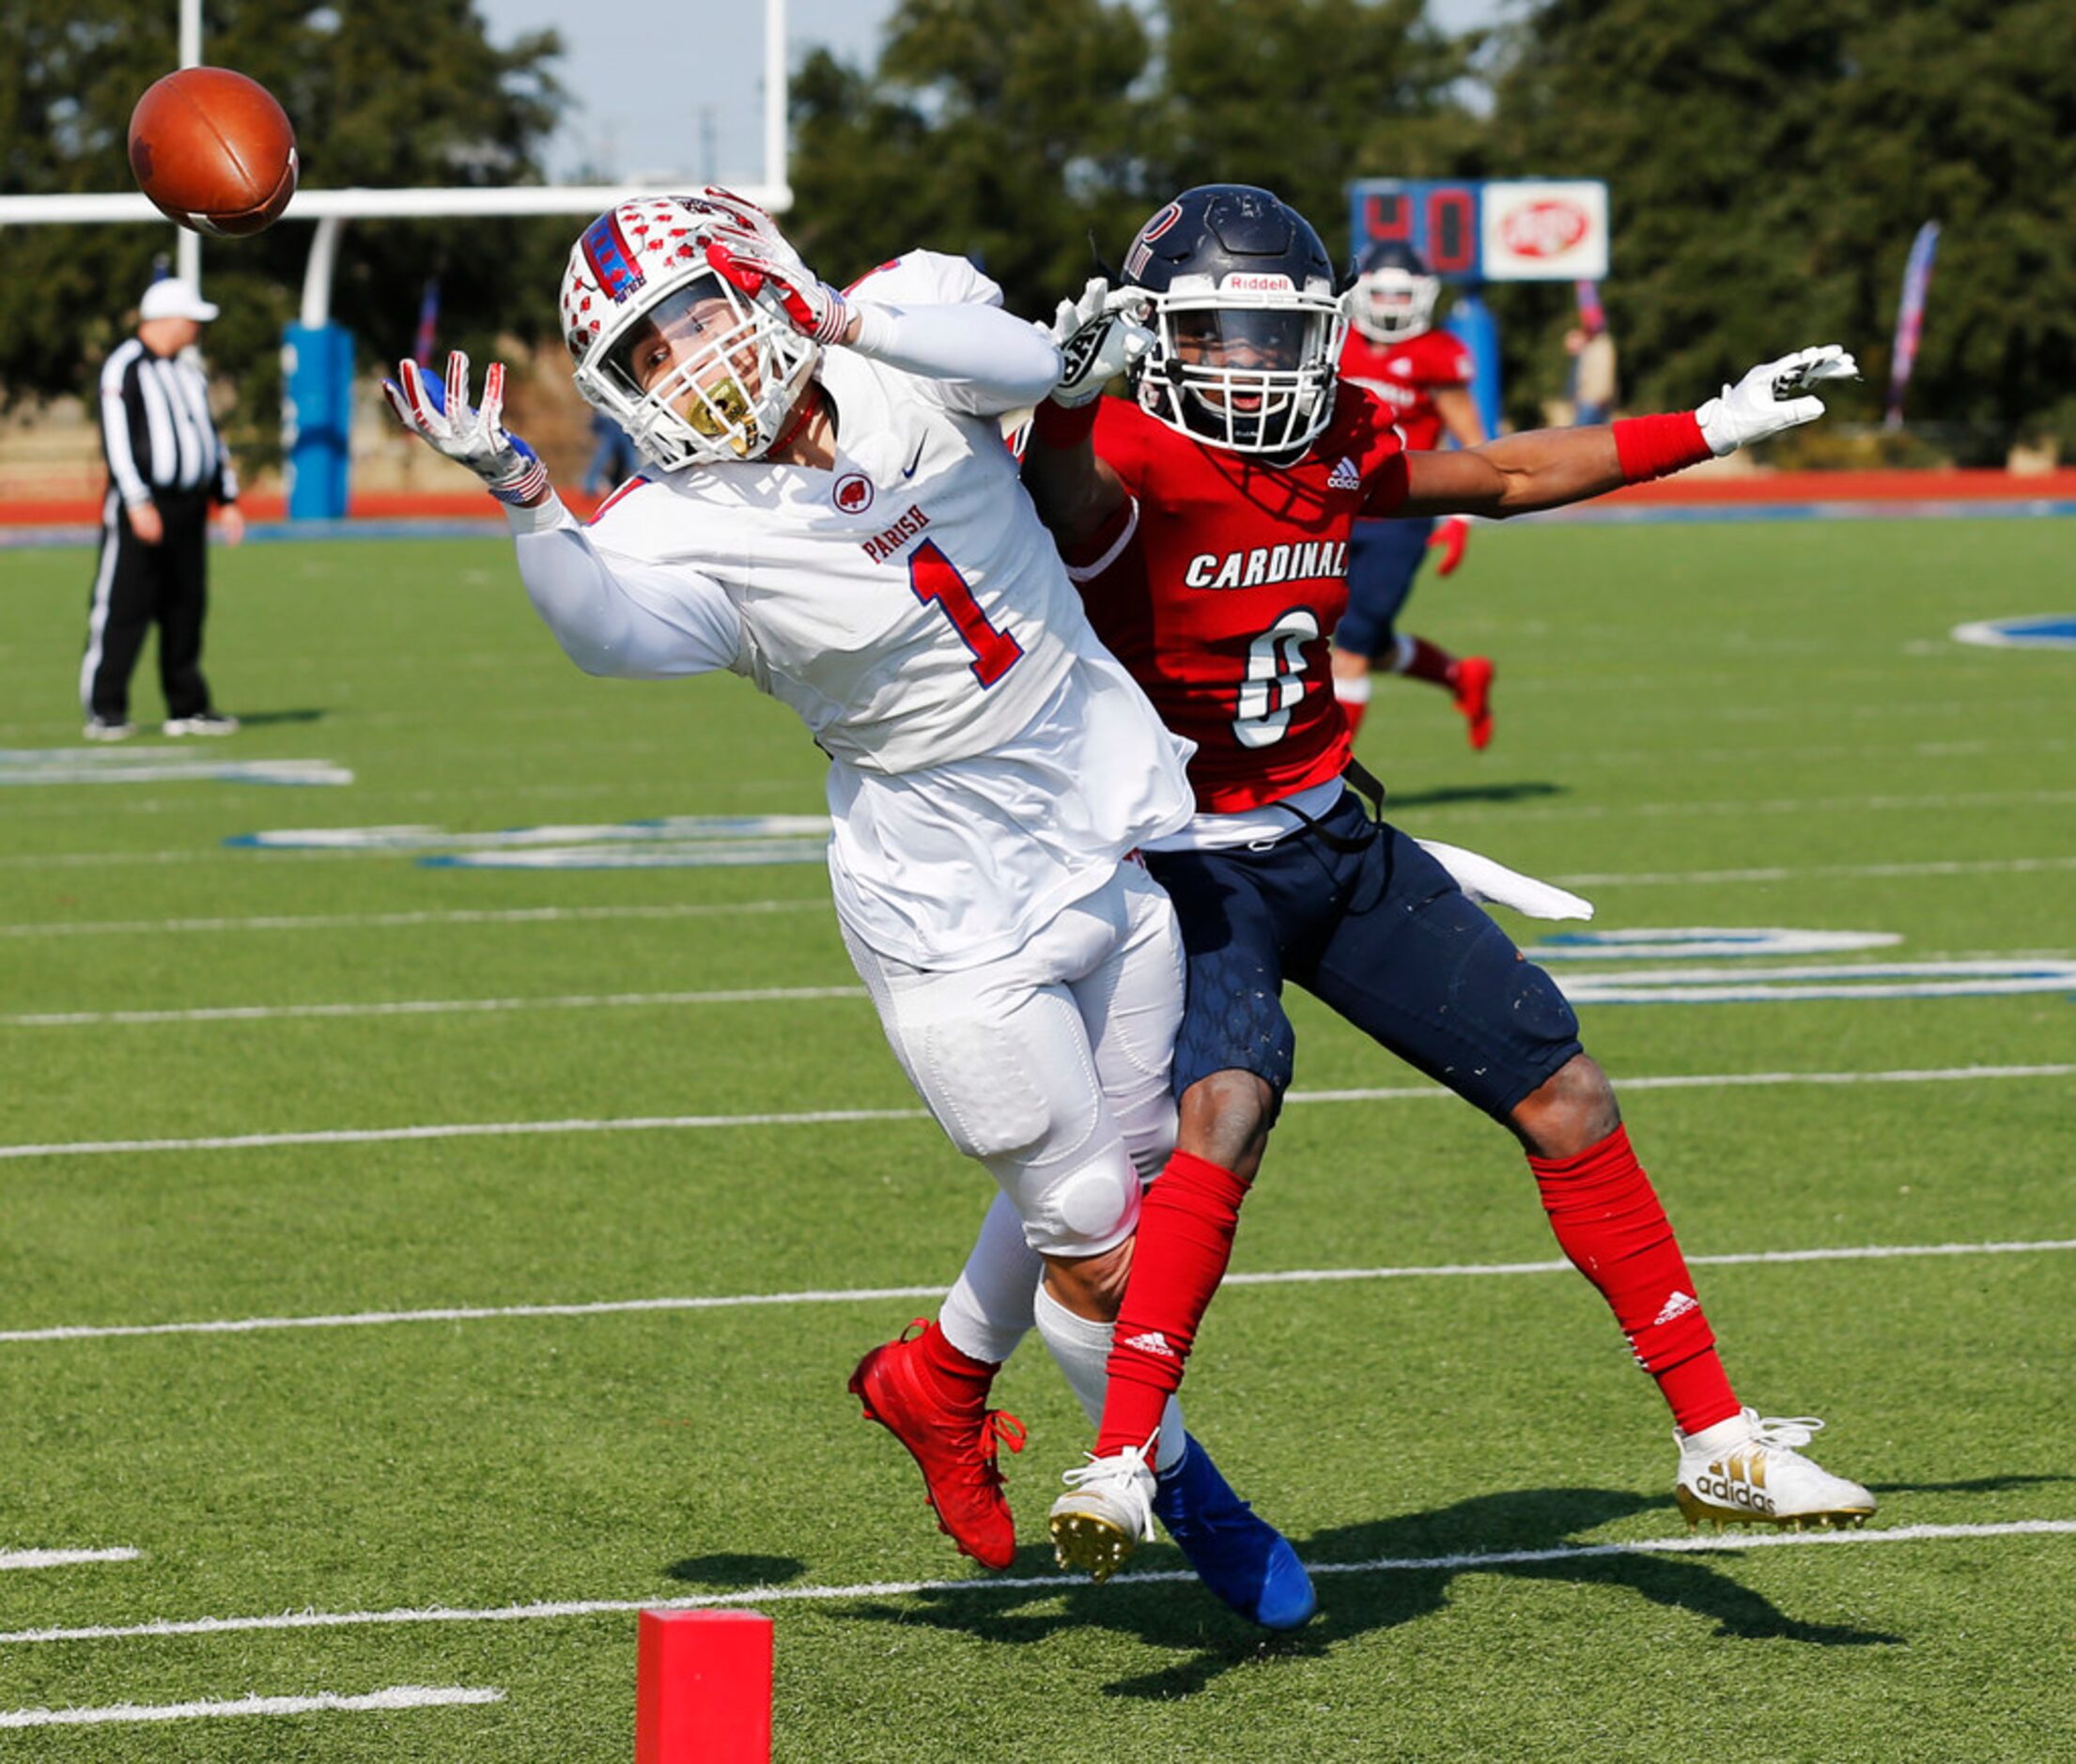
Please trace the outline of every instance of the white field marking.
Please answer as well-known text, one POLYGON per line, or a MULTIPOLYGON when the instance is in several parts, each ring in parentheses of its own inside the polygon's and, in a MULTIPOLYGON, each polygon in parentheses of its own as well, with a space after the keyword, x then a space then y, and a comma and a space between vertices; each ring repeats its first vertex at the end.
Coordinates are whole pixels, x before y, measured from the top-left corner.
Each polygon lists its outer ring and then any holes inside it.
MULTIPOLYGON (((450 1123, 371 1129, 344 1129, 178 1138, 0 1145, 0 1159, 391 1142, 468 1137, 912 1122, 931 1119, 922 1107, 742 1114, 450 1123)), ((1786 1072, 1624 1077, 1620 1089, 1631 1091, 1814 1084, 1913 1083, 2068 1076, 2076 1074, 2076 1063, 1830 1073, 1786 1072)), ((1442 1087, 1433 1085, 1291 1092, 1284 1099, 1288 1105, 1436 1099, 1453 1094, 1442 1087)))
POLYGON ((1563 973, 1557 978, 1567 998, 1576 1004, 1704 1003, 1914 998, 2076 992, 2076 962, 2065 959, 2032 963, 1998 960, 1678 968, 1588 974, 1563 973))
MULTIPOLYGON (((1086 1583, 1057 1573, 1034 1577, 975 1576, 954 1580, 903 1581, 833 1586, 789 1586, 674 1598, 569 1601, 482 1608, 428 1607, 351 1612, 291 1611, 279 1614, 0 1632, 0 1647, 218 1633, 461 1622, 507 1622, 754 1604, 844 1602, 931 1594, 1046 1593, 1064 1595, 1082 1589, 1086 1583)), ((1309 1561, 1312 1575, 1486 1571, 1518 1565, 1662 1554, 1694 1554, 1762 1549, 2076 1535, 2076 1520, 2030 1520, 1980 1524, 1919 1524, 1870 1530, 1700 1534, 1616 1543, 1565 1545, 1546 1549, 1465 1553, 1418 1557, 1379 1557, 1353 1563, 1309 1561)), ((1199 1578, 1189 1571, 1126 1571, 1115 1585, 1190 1584, 1199 1578)))
POLYGON ((2043 649, 2052 648, 2076 648, 2076 615, 2064 613, 2007 617, 2003 619, 1967 623, 1952 627, 1951 639, 1963 643, 1993 647, 2043 649))
POLYGON ((1720 927, 1662 928, 1643 927, 1555 934, 1523 952, 1529 959, 1542 963, 1597 960, 1697 959, 1707 957, 1805 955, 1890 947, 1902 942, 1898 933, 1774 928, 1741 928, 1720 927))
POLYGON ((855 985, 496 998, 199 1008, 185 1010, 128 1011, 0 1015, 0 1027, 119 1026, 310 1018, 371 1017, 603 1008, 686 1006, 866 998, 865 988, 855 985))
MULTIPOLYGON (((712 1310, 781 1306, 878 1303, 900 1298, 941 1298, 949 1289, 941 1285, 564 1303, 198 1321, 131 1325, 67 1325, 0 1331, 0 1344, 160 1336, 243 1334, 284 1330, 376 1326, 429 1322, 449 1323, 712 1310)), ((1719 1266, 2076 1251, 2076 1239, 1936 1245, 1841 1246, 1686 1256, 1689 1264, 1719 1266)), ((1495 1277, 1567 1272, 1572 1263, 1556 1259, 1519 1263, 1409 1265, 1390 1267, 1264 1271, 1229 1274, 1222 1284, 1230 1286, 1273 1286, 1433 1277, 1495 1277)))
POLYGON ((105 1562, 119 1562, 138 1559, 141 1553, 133 1548, 121 1547, 97 1550, 27 1550, 0 1553, 0 1571, 38 1570, 105 1562))
POLYGON ((123 764, 16 766, 0 764, 0 786, 104 784, 175 781, 211 781, 293 786, 345 786, 355 781, 351 770, 321 760, 211 760, 170 755, 161 758, 138 754, 126 756, 123 764))
POLYGON ((1550 878, 1568 887, 1649 886, 1784 881, 1815 878, 1892 878, 2046 873, 2076 870, 2076 855, 2041 858, 1972 860, 1929 860, 1846 865, 1778 866, 1661 873, 1592 873, 1563 875, 1550 878))
POLYGON ((788 838, 828 839, 831 825, 827 815, 735 815, 731 816, 675 816, 621 823, 550 825, 479 832, 456 832, 430 826, 390 826, 270 830, 232 837, 224 843, 236 847, 270 849, 310 848, 379 852, 430 852, 556 846, 598 843, 643 843, 788 838))
MULTIPOLYGON (((1450 826, 1464 822, 1596 821, 1634 817, 1650 819, 1724 815, 1834 814, 1872 811, 1946 811, 1974 808, 2048 806, 2076 802, 2076 790, 2022 790, 2003 792, 1945 793, 1913 797, 1867 797, 1576 804, 1557 807, 1426 805, 1423 813, 1448 817, 1450 826)), ((147 851, 12 855, 0 860, 10 867, 28 867, 185 862, 239 856, 232 846, 147 851)), ((364 855, 342 850, 300 850, 275 854, 305 860, 364 855)), ((1854 869, 1848 874, 1887 874, 1878 867, 1871 872, 1854 869)))
POLYGON ((523 924, 749 916, 829 909, 827 896, 796 900, 764 899, 738 903, 632 905, 485 909, 424 910, 350 914, 171 919, 149 921, 48 921, 0 925, 0 936, 33 937, 98 935, 160 936, 163 934, 381 929, 463 924, 523 924))
POLYGON ((40 1709, 0 1711, 0 1730, 63 1725, 149 1723, 227 1717, 288 1716, 318 1712, 385 1712, 415 1709, 501 1703, 506 1698, 503 1690, 454 1687, 398 1686, 364 1695, 347 1696, 328 1693, 300 1696, 248 1696, 233 1700, 207 1700, 163 1705, 123 1704, 95 1708, 40 1709))
POLYGON ((778 839, 768 840, 660 842, 651 844, 601 843, 519 850, 497 850, 420 858, 417 863, 426 868, 476 870, 637 870, 810 864, 827 862, 826 842, 818 840, 778 839))
MULTIPOLYGON (((1578 1004, 1699 1003, 1992 996, 2076 991, 2076 960, 2055 953, 2028 959, 1951 958, 1899 964, 1851 964, 1562 972, 1556 977, 1566 997, 1578 1004)), ((654 1008, 866 999, 864 987, 837 985, 467 999, 349 1002, 2 1014, 0 1028, 68 1028, 404 1016, 589 1009, 654 1008)), ((1640 945, 1627 951, 1526 950, 1531 959, 1573 958, 1590 954, 1676 955, 1687 945, 1640 945)), ((1735 945, 1716 947, 1715 952, 1739 953, 1735 945)))
MULTIPOLYGON (((404 928, 438 924, 490 924, 627 920, 654 920, 813 910, 829 906, 828 897, 714 904, 612 905, 502 909, 460 909, 358 914, 284 915, 99 921, 34 921, 0 925, 0 936, 20 937, 404 928)), ((1654 873, 1579 873, 1551 878, 1568 887, 1657 886, 1830 878, 1956 876, 2076 871, 2076 855, 1981 860, 1948 860, 1654 873)), ((64 860, 81 863, 114 861, 120 854, 83 854, 64 860)), ((181 860, 198 854, 184 852, 156 855, 165 860, 181 860)), ((46 860, 0 859, 0 863, 46 860)))
MULTIPOLYGON (((1623 1091, 1804 1084, 1850 1085, 1867 1083, 1912 1083, 2076 1076, 2076 1063, 1833 1073, 1770 1073, 1624 1076, 1617 1087, 1623 1091)), ((1288 1092, 1285 1105, 1409 1100, 1453 1094, 1441 1087, 1402 1087, 1288 1092)), ((0 1156, 8 1155, 8 1148, 0 1148, 0 1156)))

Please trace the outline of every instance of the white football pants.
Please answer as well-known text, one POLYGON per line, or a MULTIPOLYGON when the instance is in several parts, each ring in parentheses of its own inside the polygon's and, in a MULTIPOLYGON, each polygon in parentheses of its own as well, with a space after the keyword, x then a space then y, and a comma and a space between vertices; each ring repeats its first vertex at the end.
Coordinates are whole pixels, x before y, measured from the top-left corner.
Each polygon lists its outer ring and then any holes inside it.
POLYGON ((1015 952, 968 969, 926 971, 884 957, 845 933, 849 953, 877 1009, 890 1044, 915 1089, 959 1150, 986 1167, 1015 1208, 1030 1249, 1052 1256, 1087 1257, 1113 1248, 1135 1230, 1142 1181, 1157 1173, 1173 1145, 1177 1116, 1169 1075, 1183 1001, 1184 970, 1179 933, 1168 897, 1137 862, 1125 861, 1103 887, 1067 906, 1015 952))

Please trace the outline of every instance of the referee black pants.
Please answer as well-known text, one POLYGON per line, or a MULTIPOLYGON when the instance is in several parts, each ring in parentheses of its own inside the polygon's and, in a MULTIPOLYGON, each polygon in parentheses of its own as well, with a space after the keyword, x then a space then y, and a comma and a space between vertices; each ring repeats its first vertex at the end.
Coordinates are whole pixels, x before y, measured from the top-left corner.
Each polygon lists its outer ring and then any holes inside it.
POLYGON ((211 709, 209 690, 199 666, 206 605, 207 494, 162 493, 154 498, 165 530, 159 545, 146 545, 134 533, 119 497, 111 489, 104 502, 101 538, 81 679, 83 705, 89 717, 115 723, 128 720, 129 684, 148 629, 157 624, 159 668, 168 720, 203 715, 211 709))

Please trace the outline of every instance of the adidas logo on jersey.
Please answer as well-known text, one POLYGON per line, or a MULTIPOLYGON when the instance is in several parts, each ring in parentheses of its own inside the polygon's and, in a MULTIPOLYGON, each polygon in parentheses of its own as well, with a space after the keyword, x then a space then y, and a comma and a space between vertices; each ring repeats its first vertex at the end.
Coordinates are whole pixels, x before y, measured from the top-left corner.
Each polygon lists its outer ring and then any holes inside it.
POLYGON ((1180 1358, 1167 1342, 1163 1334, 1158 1331, 1148 1331, 1128 1338, 1121 1344, 1158 1357, 1173 1360, 1180 1358))
POLYGON ((1665 1325, 1686 1314, 1698 1308, 1697 1300, 1692 1295, 1676 1289, 1669 1296, 1653 1321, 1653 1326, 1665 1325))
POLYGON ((1330 473, 1327 482, 1327 487, 1331 489, 1347 490, 1358 489, 1362 487, 1360 474, 1353 460, 1346 456, 1342 456, 1330 473))

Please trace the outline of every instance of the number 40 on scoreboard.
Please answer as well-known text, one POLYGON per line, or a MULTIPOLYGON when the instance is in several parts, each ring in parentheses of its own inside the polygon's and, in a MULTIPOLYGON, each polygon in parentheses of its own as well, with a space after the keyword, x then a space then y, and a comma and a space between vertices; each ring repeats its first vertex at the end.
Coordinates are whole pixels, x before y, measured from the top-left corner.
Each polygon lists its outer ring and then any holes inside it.
POLYGON ((1379 240, 1403 240, 1418 252, 1435 275, 1459 284, 1528 280, 1601 281, 1608 272, 1608 203, 1606 183, 1596 180, 1433 180, 1359 179, 1350 185, 1352 256, 1379 240))

